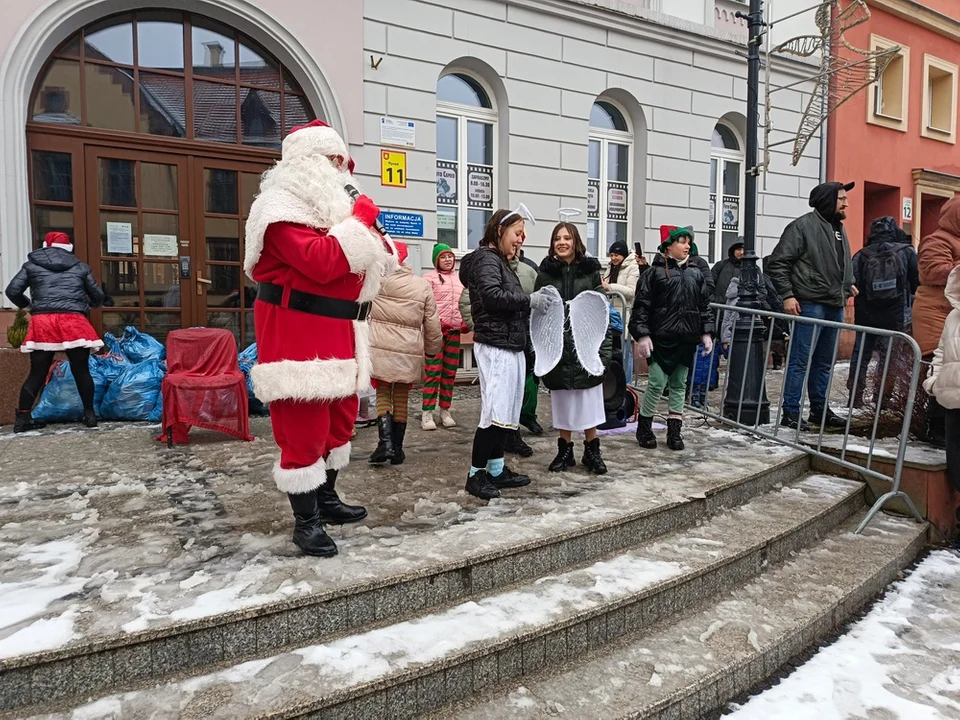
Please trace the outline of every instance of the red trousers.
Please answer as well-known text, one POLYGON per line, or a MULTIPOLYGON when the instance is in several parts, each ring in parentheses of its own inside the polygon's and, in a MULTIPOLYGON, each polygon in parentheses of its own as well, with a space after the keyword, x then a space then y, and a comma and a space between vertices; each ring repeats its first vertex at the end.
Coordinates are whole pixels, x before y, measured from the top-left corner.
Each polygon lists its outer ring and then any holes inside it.
POLYGON ((350 444, 358 409, 358 399, 356 395, 345 398, 320 402, 307 402, 287 400, 274 401, 269 406, 274 438, 281 451, 281 458, 274 468, 274 477, 279 490, 293 494, 311 492, 326 482, 326 470, 338 470, 349 464, 350 444))

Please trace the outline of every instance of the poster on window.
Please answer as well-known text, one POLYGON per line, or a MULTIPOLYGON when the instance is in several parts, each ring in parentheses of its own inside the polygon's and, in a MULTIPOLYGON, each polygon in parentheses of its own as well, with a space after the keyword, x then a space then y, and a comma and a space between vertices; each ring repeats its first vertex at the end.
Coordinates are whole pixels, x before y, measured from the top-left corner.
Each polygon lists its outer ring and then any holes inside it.
POLYGON ((468 165, 467 183, 468 187, 468 207, 474 209, 493 209, 493 167, 478 165, 468 165))
POLYGON ((735 196, 723 196, 722 219, 722 230, 739 230, 739 198, 735 196))
POLYGON ((709 201, 709 229, 713 230, 716 226, 716 195, 711 193, 709 201))
POLYGON ((628 193, 626 184, 616 183, 611 182, 608 186, 607 193, 607 219, 612 220, 623 221, 627 219, 628 207, 628 193))
POLYGON ((133 254, 132 224, 121 222, 107 222, 107 252, 111 254, 118 254, 129 255, 133 254))
POLYGON ((588 180, 587 201, 587 210, 588 218, 595 219, 599 217, 599 182, 596 180, 588 180))
POLYGON ((437 161, 436 166, 437 180, 437 201, 438 205, 444 205, 457 206, 457 163, 450 161, 437 161))

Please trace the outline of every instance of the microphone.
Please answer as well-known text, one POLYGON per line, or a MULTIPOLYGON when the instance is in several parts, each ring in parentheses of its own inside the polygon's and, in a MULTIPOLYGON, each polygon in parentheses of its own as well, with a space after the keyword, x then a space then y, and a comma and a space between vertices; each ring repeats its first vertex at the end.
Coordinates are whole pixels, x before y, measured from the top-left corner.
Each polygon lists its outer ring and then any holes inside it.
MULTIPOLYGON (((354 201, 355 202, 360 198, 361 194, 358 189, 350 184, 345 184, 344 188, 354 201)), ((374 228, 381 236, 385 236, 389 235, 377 217, 374 221, 374 228)))

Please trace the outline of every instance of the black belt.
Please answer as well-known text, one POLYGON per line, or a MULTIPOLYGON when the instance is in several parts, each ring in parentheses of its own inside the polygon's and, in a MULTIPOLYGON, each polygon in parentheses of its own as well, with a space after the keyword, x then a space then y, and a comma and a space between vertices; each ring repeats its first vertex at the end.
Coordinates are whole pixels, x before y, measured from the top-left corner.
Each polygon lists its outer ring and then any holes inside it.
POLYGON ((283 304, 284 286, 261 282, 258 288, 257 299, 264 302, 315 315, 345 320, 365 321, 370 314, 371 302, 362 303, 346 300, 321 296, 296 290, 290 288, 287 303, 283 304))

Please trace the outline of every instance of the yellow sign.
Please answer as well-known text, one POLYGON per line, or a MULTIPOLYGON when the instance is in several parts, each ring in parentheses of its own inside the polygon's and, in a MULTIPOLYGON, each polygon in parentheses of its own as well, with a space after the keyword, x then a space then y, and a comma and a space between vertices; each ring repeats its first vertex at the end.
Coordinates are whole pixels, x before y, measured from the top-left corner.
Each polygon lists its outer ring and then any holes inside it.
POLYGON ((383 186, 407 188, 406 159, 406 152, 400 151, 395 151, 385 150, 381 152, 381 182, 383 186))

